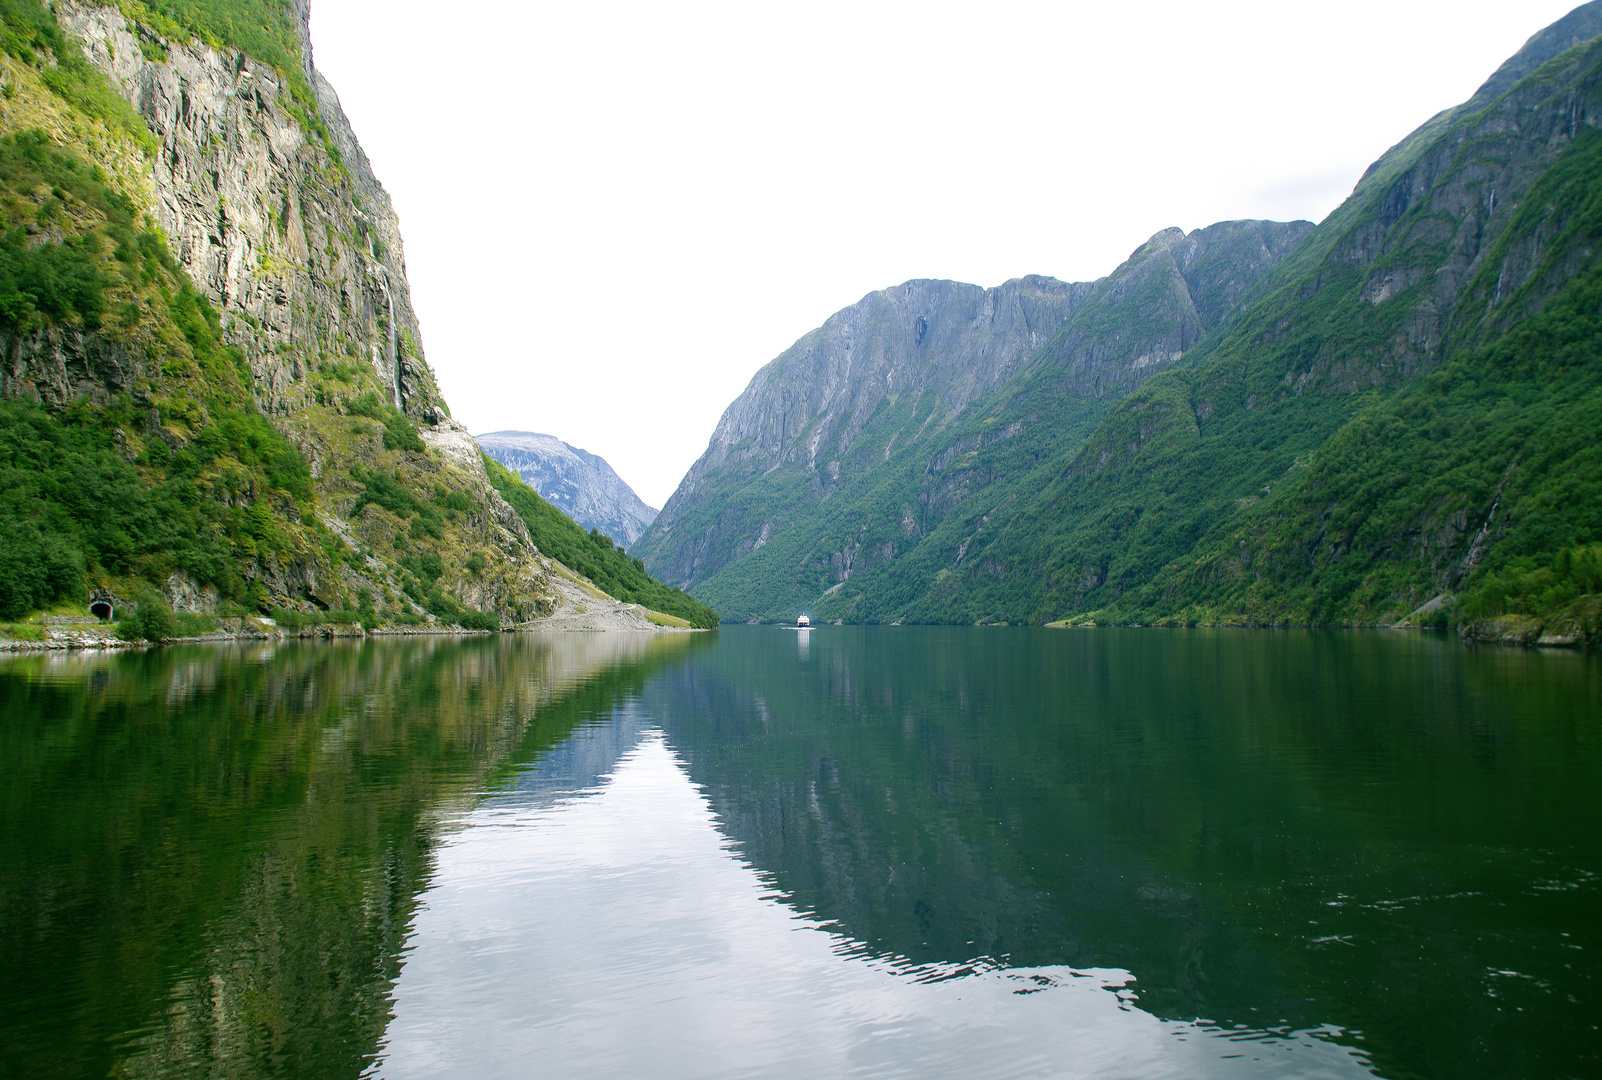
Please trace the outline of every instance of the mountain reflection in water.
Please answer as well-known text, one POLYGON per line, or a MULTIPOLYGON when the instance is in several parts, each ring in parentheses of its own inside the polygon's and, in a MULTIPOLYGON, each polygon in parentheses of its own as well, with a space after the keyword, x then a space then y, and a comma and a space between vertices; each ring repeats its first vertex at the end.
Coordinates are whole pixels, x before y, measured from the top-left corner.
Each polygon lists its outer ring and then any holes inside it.
MULTIPOLYGON (((725 628, 716 646, 657 673, 613 715, 611 747, 662 730, 554 803, 507 796, 462 819, 418 918, 383 1069, 386 1075, 491 1074, 520 1060, 594 1062, 661 1075, 1231 1075, 1283 1068, 1296 1076, 1367 1068, 1385 1076, 1553 1076, 1597 1074, 1602 822, 1602 669, 1593 655, 1466 649, 1444 636, 1353 632, 1105 631, 822 627, 809 633, 725 628), (661 818, 646 810, 639 791, 653 790, 661 818)), ((517 783, 538 786, 539 761, 517 783)))
POLYGON ((155 1076, 356 1077, 374 1060, 416 895, 423 890, 443 822, 498 785, 506 763, 529 760, 639 688, 649 673, 709 643, 703 636, 573 634, 266 646, 187 646, 121 653, 58 653, 0 658, 0 972, 0 1076, 55 1077, 155 1076))
POLYGON ((805 635, 763 627, 682 636, 538 635, 0 658, 0 1074, 38 1076, 408 1077, 638 1073, 647 1076, 1232 1076, 1543 1077, 1601 1075, 1602 665, 1596 656, 1466 648, 1426 634, 819 627, 805 635))
POLYGON ((438 872, 417 916, 379 1076, 527 1076, 532 1062, 540 1075, 728 1077, 1323 1076, 1371 1076, 1357 1055, 1312 1033, 1221 1031, 1214 1025, 1164 1023, 1110 992, 1131 982, 1127 972, 1059 967, 1011 969, 991 963, 917 965, 872 955, 860 944, 779 901, 770 882, 735 855, 705 800, 660 732, 641 728, 643 717, 631 706, 607 729, 575 733, 568 753, 595 758, 591 742, 614 748, 621 732, 639 739, 597 787, 577 793, 535 769, 515 794, 496 797, 472 813, 439 853, 438 872))

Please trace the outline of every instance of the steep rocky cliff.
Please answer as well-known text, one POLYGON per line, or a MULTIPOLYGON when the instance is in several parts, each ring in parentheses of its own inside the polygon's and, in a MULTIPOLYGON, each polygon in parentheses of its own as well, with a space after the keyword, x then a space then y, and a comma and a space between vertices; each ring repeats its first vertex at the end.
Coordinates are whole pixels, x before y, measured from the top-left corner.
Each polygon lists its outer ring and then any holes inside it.
POLYGON ((632 545, 658 512, 645 504, 602 458, 549 435, 517 431, 502 431, 477 436, 484 453, 516 473, 548 502, 586 529, 595 529, 624 545, 632 545))
POLYGON ((1025 277, 992 289, 944 281, 915 281, 870 295, 833 317, 763 369, 725 413, 705 452, 637 546, 655 573, 690 587, 732 617, 777 617, 802 604, 828 614, 864 615, 856 587, 872 571, 888 591, 904 591, 903 577, 925 573, 918 551, 932 534, 947 534, 973 507, 989 508, 1056 451, 1075 442, 1112 401, 1181 359, 1206 333, 1229 318, 1264 277, 1312 227, 1309 223, 1228 222, 1187 234, 1174 228, 1155 235, 1108 278, 1070 285, 1047 277, 1025 277))
POLYGON ((107 537, 101 515, 62 509, 34 491, 15 495, 0 524, 36 547, 66 544, 58 579, 13 587, 0 603, 15 611, 75 592, 61 583, 77 574, 94 590, 128 592, 143 578, 159 582, 179 609, 363 610, 367 621, 515 624, 551 613, 577 588, 536 551, 523 521, 490 483, 475 442, 450 416, 423 354, 396 217, 331 89, 313 66, 304 0, 267 13, 234 3, 104 6, 60 0, 49 9, 8 8, 0 124, 21 163, 7 217, 30 237, 16 253, 17 303, 0 314, 0 394, 14 410, 39 401, 38 437, 11 454, 48 471, 88 457, 100 486, 121 482, 132 498, 122 541, 107 537), (49 299, 65 265, 86 283, 77 310, 49 299))

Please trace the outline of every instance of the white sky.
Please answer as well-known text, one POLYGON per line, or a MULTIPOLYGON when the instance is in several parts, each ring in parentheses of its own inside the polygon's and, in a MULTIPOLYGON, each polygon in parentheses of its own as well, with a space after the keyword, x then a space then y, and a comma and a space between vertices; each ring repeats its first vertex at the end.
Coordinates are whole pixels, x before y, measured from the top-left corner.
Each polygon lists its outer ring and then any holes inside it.
POLYGON ((1013 2, 605 3, 478 0, 448 12, 437 0, 313 0, 313 49, 399 212, 425 349, 455 416, 476 434, 505 428, 545 432, 605 457, 649 504, 660 507, 704 448, 720 414, 758 369, 831 314, 873 290, 922 276, 994 285, 1031 272, 1082 281, 1105 275, 1155 231, 1240 217, 1321 219, 1346 195, 1369 163, 1435 112, 1463 100, 1532 34, 1570 10, 1578 0, 1408 0, 1156 2, 1013 2))

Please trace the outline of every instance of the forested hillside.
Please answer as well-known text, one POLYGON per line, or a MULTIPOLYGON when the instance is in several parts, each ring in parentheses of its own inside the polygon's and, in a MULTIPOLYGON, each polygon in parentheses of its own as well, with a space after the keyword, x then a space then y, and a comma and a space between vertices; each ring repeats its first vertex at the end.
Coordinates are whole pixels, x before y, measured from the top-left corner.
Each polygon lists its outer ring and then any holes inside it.
POLYGON ((1455 332, 1462 344, 1442 365, 1395 394, 1370 403, 1315 453, 1279 496, 1251 506, 1118 605, 1132 618, 1210 619, 1225 615, 1266 621, 1367 622, 1407 617, 1439 625, 1515 614, 1543 616, 1522 623, 1526 633, 1545 621, 1556 634, 1596 633, 1598 611, 1593 600, 1602 580, 1594 542, 1602 532, 1602 267, 1590 259, 1550 300, 1538 295, 1552 275, 1602 238, 1602 133, 1585 128, 1529 193, 1469 291, 1493 296, 1509 252, 1541 238, 1543 269, 1507 300, 1539 312, 1502 332, 1485 326, 1477 306, 1461 313, 1455 332))

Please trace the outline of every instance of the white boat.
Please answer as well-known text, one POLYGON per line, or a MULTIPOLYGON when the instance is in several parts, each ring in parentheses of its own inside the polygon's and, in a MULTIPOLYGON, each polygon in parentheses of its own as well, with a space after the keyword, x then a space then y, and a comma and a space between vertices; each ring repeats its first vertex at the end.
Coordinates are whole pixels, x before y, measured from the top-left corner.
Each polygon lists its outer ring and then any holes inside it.
POLYGON ((800 615, 797 620, 797 628, 810 628, 810 620, 808 616, 804 615, 800 615))

